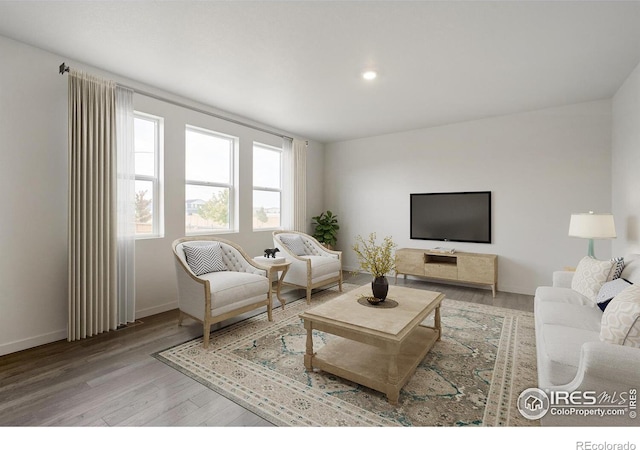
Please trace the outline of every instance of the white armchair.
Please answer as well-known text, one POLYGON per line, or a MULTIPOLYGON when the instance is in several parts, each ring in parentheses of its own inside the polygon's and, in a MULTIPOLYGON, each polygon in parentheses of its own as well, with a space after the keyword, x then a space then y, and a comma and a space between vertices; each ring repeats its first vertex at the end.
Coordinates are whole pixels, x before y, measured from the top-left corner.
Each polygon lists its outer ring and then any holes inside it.
POLYGON ((203 323, 203 345, 206 349, 209 345, 211 325, 263 306, 267 306, 268 320, 272 322, 272 305, 270 275, 270 268, 256 264, 236 243, 213 237, 179 238, 172 243, 175 260, 177 279, 179 311, 179 326, 186 315, 203 323))
POLYGON ((310 305, 312 289, 336 283, 338 284, 340 292, 342 292, 342 252, 329 250, 324 247, 313 237, 304 233, 293 231, 273 231, 273 238, 274 246, 280 249, 282 254, 291 265, 283 280, 283 285, 288 285, 306 289, 306 301, 310 305))

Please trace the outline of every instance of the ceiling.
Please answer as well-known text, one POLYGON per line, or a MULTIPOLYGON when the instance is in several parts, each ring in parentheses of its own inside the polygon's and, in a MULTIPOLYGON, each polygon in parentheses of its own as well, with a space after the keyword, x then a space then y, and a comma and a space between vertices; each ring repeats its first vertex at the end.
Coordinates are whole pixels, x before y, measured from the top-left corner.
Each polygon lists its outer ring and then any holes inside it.
POLYGON ((191 1, 106 1, 0 1, 0 34, 76 60, 305 138, 327 143, 611 97, 640 61, 640 2, 636 1, 348 1, 191 1), (371 67, 378 71, 378 78, 368 82, 360 74, 371 67))

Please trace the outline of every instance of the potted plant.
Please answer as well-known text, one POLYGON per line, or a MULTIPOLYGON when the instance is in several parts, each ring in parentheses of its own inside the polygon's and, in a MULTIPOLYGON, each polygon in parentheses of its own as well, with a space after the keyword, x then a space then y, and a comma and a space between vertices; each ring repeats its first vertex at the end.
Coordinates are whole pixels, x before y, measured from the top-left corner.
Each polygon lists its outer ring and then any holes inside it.
POLYGON ((372 274, 374 278, 372 282, 373 297, 383 302, 386 298, 388 291, 388 281, 385 274, 395 270, 396 266, 396 259, 394 254, 394 250, 397 245, 393 241, 391 236, 387 236, 380 245, 376 244, 376 233, 371 233, 367 240, 358 235, 355 239, 356 241, 352 247, 358 258, 361 269, 372 274))
POLYGON ((333 249, 337 241, 337 232, 339 229, 337 218, 330 210, 324 212, 319 215, 312 218, 315 230, 312 236, 329 249, 333 249))

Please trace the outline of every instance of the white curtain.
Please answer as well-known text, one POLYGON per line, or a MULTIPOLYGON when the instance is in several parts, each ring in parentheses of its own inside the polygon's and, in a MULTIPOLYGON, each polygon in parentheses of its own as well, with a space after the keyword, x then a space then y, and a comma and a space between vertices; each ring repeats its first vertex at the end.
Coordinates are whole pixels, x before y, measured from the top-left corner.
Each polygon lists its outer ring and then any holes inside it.
POLYGON ((68 341, 77 340, 117 328, 118 322, 117 312, 116 207, 116 182, 115 83, 97 78, 72 69, 69 75, 69 251, 68 265, 69 306, 68 341))
POLYGON ((286 175, 284 185, 285 191, 288 195, 286 195, 284 228, 290 230, 299 231, 307 233, 308 231, 306 204, 306 158, 307 146, 305 141, 285 139, 283 143, 284 162, 286 175))
POLYGON ((116 125, 117 147, 117 263, 118 305, 118 324, 123 325, 135 321, 135 171, 133 90, 117 86, 116 91, 116 125))
POLYGON ((284 193, 282 201, 281 226, 286 230, 293 230, 293 207, 294 203, 293 182, 293 174, 294 170, 293 166, 292 143, 292 139, 283 138, 283 191, 284 193))

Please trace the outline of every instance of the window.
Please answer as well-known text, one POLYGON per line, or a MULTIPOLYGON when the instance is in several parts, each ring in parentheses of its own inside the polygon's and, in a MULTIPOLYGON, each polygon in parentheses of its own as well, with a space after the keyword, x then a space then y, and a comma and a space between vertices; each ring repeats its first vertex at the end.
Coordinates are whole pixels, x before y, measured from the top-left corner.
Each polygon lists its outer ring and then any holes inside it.
POLYGON ((253 229, 268 229, 279 228, 281 224, 282 186, 282 150, 278 148, 256 143, 254 143, 253 152, 253 229))
POLYGON ((187 234, 197 234, 220 231, 229 231, 233 229, 234 207, 234 174, 233 161, 237 138, 194 127, 186 127, 185 146, 186 151, 185 160, 185 225, 187 234))
POLYGON ((157 117, 137 112, 134 115, 134 141, 135 163, 135 209, 136 237, 157 237, 162 234, 161 225, 161 206, 160 173, 160 157, 162 137, 162 119, 157 117))

